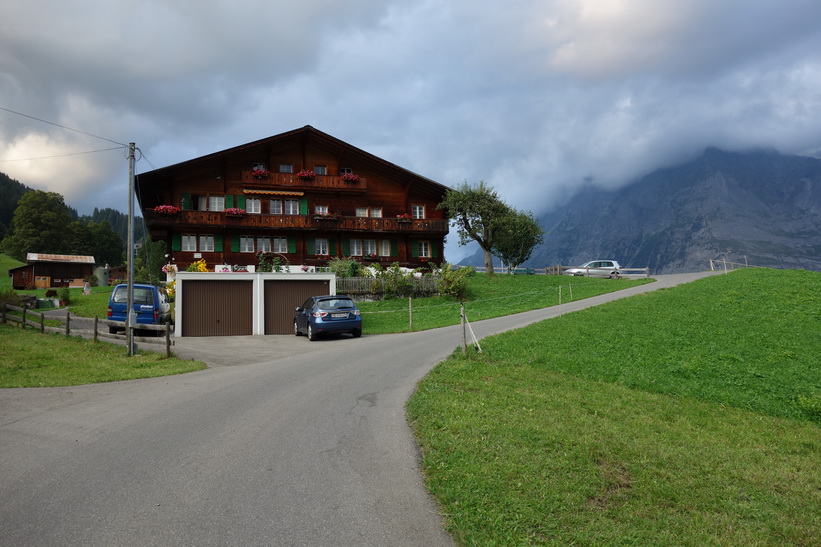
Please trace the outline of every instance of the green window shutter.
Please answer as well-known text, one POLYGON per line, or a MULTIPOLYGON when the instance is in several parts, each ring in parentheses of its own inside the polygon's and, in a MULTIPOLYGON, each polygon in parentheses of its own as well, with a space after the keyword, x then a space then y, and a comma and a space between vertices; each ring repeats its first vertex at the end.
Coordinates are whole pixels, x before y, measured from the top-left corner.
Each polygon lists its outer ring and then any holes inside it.
POLYGON ((336 240, 334 239, 330 239, 329 242, 329 255, 333 257, 334 256, 336 256, 336 240))
POLYGON ((438 245, 432 244, 431 245, 431 250, 432 258, 438 258, 438 245))
POLYGON ((296 253, 296 238, 293 236, 289 236, 287 240, 288 242, 288 253, 296 253))
POLYGON ((344 237, 343 242, 343 256, 350 256, 350 239, 344 237))
POLYGON ((237 207, 241 209, 246 209, 246 196, 244 195, 237 195, 237 207))
POLYGON ((396 240, 391 240, 391 256, 393 257, 397 257, 398 255, 398 241, 396 240))
POLYGON ((412 241, 410 242, 411 250, 411 255, 413 258, 417 258, 419 256, 418 243, 417 241, 412 241))
POLYGON ((231 235, 231 252, 239 252, 239 245, 240 241, 239 240, 239 236, 235 235, 231 235))
POLYGON ((223 252, 223 238, 222 234, 216 234, 214 240, 215 238, 215 252, 223 252))
POLYGON ((181 196, 181 208, 184 210, 190 210, 192 205, 191 194, 189 193, 182 193, 181 196))
POLYGON ((307 198, 301 198, 299 202, 299 214, 302 215, 307 215, 308 213, 308 203, 307 198))
POLYGON ((181 248, 181 234, 179 233, 173 233, 172 236, 172 251, 180 252, 181 248))
POLYGON ((225 196, 224 205, 226 209, 229 208, 233 208, 234 206, 234 196, 229 194, 225 196))
POLYGON ((307 243, 308 243, 308 255, 314 255, 315 253, 315 240, 313 239, 309 239, 307 243))

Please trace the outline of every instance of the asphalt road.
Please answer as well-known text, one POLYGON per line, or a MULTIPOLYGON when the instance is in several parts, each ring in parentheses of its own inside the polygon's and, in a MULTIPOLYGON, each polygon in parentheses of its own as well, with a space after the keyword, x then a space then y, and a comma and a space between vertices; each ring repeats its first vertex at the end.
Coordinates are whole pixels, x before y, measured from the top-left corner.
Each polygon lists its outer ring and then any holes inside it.
MULTIPOLYGON (((435 504, 423 486, 418 450, 405 419, 404 405, 418 381, 439 361, 448 356, 460 342, 459 326, 408 334, 368 336, 308 342, 304 337, 284 336, 176 339, 175 352, 182 357, 201 359, 213 366, 207 370, 173 377, 66 388, 1 389, 0 396, 0 545, 196 545, 425 546, 450 545, 435 504)), ((656 283, 553 308, 472 323, 475 334, 482 337, 615 299, 693 280, 708 274, 661 276, 656 283)))

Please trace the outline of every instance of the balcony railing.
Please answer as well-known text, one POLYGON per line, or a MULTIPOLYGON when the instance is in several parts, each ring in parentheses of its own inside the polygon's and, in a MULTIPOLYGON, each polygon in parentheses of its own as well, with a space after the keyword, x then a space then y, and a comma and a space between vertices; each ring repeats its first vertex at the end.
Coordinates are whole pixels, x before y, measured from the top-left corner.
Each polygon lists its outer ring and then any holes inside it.
POLYGON ((304 189, 319 190, 325 189, 337 191, 343 191, 362 192, 367 190, 367 179, 360 177, 357 181, 351 182, 343 180, 341 176, 321 175, 315 175, 313 179, 300 179, 296 173, 271 173, 264 177, 257 178, 252 176, 250 171, 242 171, 242 184, 270 187, 274 190, 284 188, 288 188, 296 190, 304 189))
POLYGON ((281 229, 324 230, 382 232, 419 232, 447 234, 449 222, 445 219, 409 219, 358 217, 345 216, 333 218, 324 218, 311 215, 288 215, 248 214, 240 216, 228 216, 224 212, 184 210, 172 215, 159 214, 149 210, 143 213, 147 223, 153 227, 229 227, 281 229))

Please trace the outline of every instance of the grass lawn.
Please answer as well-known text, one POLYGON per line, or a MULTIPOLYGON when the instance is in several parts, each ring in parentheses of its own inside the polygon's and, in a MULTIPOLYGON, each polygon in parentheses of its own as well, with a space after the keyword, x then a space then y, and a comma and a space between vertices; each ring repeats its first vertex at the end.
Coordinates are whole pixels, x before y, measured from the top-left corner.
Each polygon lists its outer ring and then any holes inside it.
MULTIPOLYGON (((560 297, 562 302, 581 299, 620 290, 652 281, 647 279, 630 280, 626 279, 615 280, 581 277, 530 275, 514 276, 476 274, 470 278, 464 307, 469 321, 476 321, 557 305, 560 297)), ((410 328, 408 298, 395 298, 381 301, 357 303, 363 316, 364 333, 369 334, 408 332, 410 328)), ((453 297, 426 297, 412 300, 413 331, 424 330, 458 324, 460 320, 460 302, 453 297)))
POLYGON ((0 387, 48 387, 107 382, 163 376, 189 372, 206 368, 203 363, 166 357, 162 354, 142 351, 132 357, 127 357, 123 347, 112 344, 56 334, 42 334, 32 329, 22 329, 9 325, 0 325, 0 387))
POLYGON ((459 542, 470 545, 615 544, 670 545, 817 545, 821 532, 821 368, 817 356, 821 341, 821 272, 749 269, 596 307, 483 340, 483 354, 455 355, 435 368, 408 403, 409 416, 423 450, 423 463, 429 487, 441 504, 450 531, 459 542))

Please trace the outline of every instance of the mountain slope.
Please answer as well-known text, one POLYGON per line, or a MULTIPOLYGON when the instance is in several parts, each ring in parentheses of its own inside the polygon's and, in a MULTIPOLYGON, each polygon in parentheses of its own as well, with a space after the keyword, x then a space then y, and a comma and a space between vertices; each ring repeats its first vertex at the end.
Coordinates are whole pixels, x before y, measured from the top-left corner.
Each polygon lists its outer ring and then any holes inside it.
MULTIPOLYGON (((725 258, 730 261, 759 266, 821 270, 821 160, 763 152, 731 153, 709 148, 700 158, 686 164, 656 171, 617 191, 607 191, 589 187, 581 191, 564 206, 539 219, 546 232, 545 243, 536 249, 526 266, 537 267, 578 264, 594 258, 614 258, 627 267, 649 267, 654 274, 706 270, 710 259, 725 258)), ((475 264, 473 257, 464 263, 475 264)))

